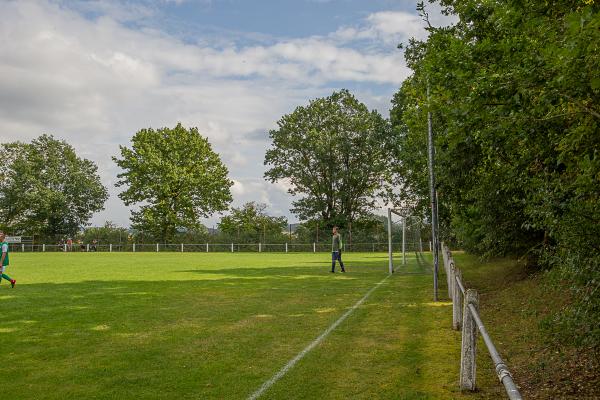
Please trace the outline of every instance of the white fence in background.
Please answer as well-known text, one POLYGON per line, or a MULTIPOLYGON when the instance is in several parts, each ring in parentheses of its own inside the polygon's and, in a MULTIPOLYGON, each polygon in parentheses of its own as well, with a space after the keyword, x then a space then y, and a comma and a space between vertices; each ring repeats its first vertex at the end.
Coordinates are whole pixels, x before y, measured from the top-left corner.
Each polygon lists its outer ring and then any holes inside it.
MULTIPOLYGON (((331 252, 331 243, 325 243, 247 243, 209 243, 192 244, 184 243, 172 243, 168 244, 160 243, 119 243, 95 244, 91 243, 70 245, 64 244, 36 244, 14 243, 9 244, 11 252, 134 252, 202 252, 206 253, 215 252, 252 252, 256 253, 269 252, 289 253, 294 252, 331 252)), ((388 252, 388 242, 374 242, 372 243, 359 243, 345 244, 345 252, 388 252)), ((393 243, 393 252, 402 252, 402 243, 393 243)))

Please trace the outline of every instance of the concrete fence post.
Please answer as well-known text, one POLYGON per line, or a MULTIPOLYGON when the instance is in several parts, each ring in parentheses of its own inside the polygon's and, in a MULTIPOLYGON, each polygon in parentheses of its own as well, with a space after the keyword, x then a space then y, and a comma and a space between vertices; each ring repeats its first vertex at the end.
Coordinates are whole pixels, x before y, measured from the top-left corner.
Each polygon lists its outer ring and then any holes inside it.
POLYGON ((233 254, 234 250, 234 243, 231 243, 231 251, 233 254))
POLYGON ((460 381, 460 389, 474 391, 476 388, 476 358, 477 336, 478 331, 476 323, 469 309, 470 303, 477 311, 479 301, 477 291, 473 289, 466 290, 463 312, 462 335, 461 356, 460 381))
POLYGON ((159 252, 159 245, 157 242, 156 247, 156 252, 159 252))
POLYGON ((285 252, 288 253, 288 244, 286 241, 285 246, 285 252))
POLYGON ((43 244, 42 245, 42 252, 45 252, 45 246, 47 245, 43 244))
POLYGON ((259 253, 262 252, 262 245, 259 241, 259 246, 258 247, 259 253))
POLYGON ((209 243, 206 243, 206 251, 208 254, 209 250, 209 243))
POLYGON ((449 254, 449 250, 445 246, 442 252, 443 254, 445 268, 446 272, 447 284, 448 297, 452 299, 452 290, 453 286, 452 282, 453 276, 451 269, 452 265, 454 264, 452 256, 449 254))
POLYGON ((109 244, 109 252, 112 252, 112 244, 109 244))
POLYGON ((132 251, 135 252, 136 252, 136 245, 134 242, 132 245, 132 251))
POLYGON ((460 330, 462 325, 463 295, 458 284, 457 279, 462 281, 462 274, 460 270, 452 263, 451 267, 453 271, 452 276, 453 274, 453 329, 460 330))
POLYGON ((317 243, 313 242, 313 253, 316 253, 316 244, 317 243))

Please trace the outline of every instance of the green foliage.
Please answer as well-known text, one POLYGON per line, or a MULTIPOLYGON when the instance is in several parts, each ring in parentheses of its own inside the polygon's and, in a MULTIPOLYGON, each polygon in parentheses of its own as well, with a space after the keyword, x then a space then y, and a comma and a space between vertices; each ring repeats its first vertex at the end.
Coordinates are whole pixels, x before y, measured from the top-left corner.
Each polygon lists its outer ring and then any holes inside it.
POLYGON ((87 224, 94 212, 102 210, 108 196, 106 188, 101 184, 96 165, 92 161, 77 157, 73 147, 64 141, 59 141, 48 135, 43 135, 29 143, 15 142, 1 145, 0 154, 0 176, 0 224, 2 228, 11 232, 40 236, 44 238, 52 238, 57 235, 74 236, 79 229, 87 224))
POLYGON ((597 239, 600 234, 600 108, 600 6, 593 1, 563 2, 516 1, 494 2, 475 0, 443 1, 442 5, 460 19, 449 28, 431 28, 427 42, 411 41, 406 51, 407 62, 415 72, 395 96, 392 113, 393 128, 401 133, 402 146, 398 155, 401 174, 410 190, 425 204, 426 192, 425 158, 426 111, 433 111, 436 137, 438 190, 443 224, 451 224, 452 230, 467 250, 486 255, 507 254, 527 255, 531 262, 555 268, 560 278, 570 283, 574 300, 573 307, 560 316, 582 341, 600 343, 600 334, 591 327, 599 325, 598 298, 600 271, 596 267, 599 255, 597 239), (431 87, 431 100, 424 98, 427 84, 431 87))
POLYGON ((297 107, 293 113, 283 116, 278 122, 278 129, 270 131, 272 145, 265 155, 265 165, 270 167, 264 176, 272 182, 286 179, 291 186, 290 194, 304 196, 294 202, 293 212, 303 220, 319 219, 331 224, 343 224, 355 220, 375 207, 374 196, 383 189, 389 158, 386 152, 386 141, 390 140, 388 123, 375 111, 370 111, 347 90, 341 90, 328 97, 312 100, 308 106, 297 107))
POLYGON ((287 219, 284 217, 275 217, 267 215, 265 211, 267 206, 256 202, 248 202, 240 208, 231 208, 231 215, 222 217, 218 225, 219 230, 228 240, 232 240, 238 243, 258 243, 281 242, 286 240, 287 236, 285 233, 287 225, 287 219))
POLYGON ((106 221, 103 227, 91 227, 83 230, 80 235, 76 238, 85 244, 92 243, 93 240, 97 240, 101 244, 108 244, 127 243, 129 240, 129 231, 125 228, 119 227, 111 221, 106 221))
POLYGON ((119 179, 117 186, 126 186, 126 190, 119 195, 126 205, 141 203, 139 211, 132 211, 132 227, 165 242, 173 240, 179 227, 194 230, 202 229, 199 219, 219 211, 224 211, 232 200, 230 190, 233 183, 228 177, 228 170, 214 151, 206 138, 202 137, 196 128, 186 129, 179 123, 175 128, 145 129, 139 131, 132 137, 132 148, 120 146, 121 158, 112 158, 125 172, 118 175, 119 179))

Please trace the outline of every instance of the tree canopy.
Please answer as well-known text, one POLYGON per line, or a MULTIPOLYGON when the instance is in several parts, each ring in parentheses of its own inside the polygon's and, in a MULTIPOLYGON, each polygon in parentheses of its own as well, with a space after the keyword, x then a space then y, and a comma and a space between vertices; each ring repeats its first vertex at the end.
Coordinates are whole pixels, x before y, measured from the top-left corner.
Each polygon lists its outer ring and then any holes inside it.
POLYGON ((0 223, 3 229, 16 233, 41 236, 52 238, 57 235, 74 236, 79 229, 86 225, 94 212, 101 211, 108 196, 106 188, 101 184, 96 165, 90 160, 79 158, 72 146, 49 135, 43 135, 29 143, 16 142, 3 144, 0 150, 0 176, 0 223))
POLYGON ((562 316, 578 327, 579 337, 600 342, 600 316, 597 293, 600 288, 598 238, 600 234, 600 108, 600 7, 595 1, 518 1, 492 2, 477 0, 442 0, 446 11, 458 15, 458 23, 446 28, 431 28, 427 41, 411 41, 406 50, 407 63, 415 71, 395 96, 391 113, 394 129, 401 137, 398 170, 413 193, 425 199, 426 189, 426 111, 433 111, 436 138, 438 190, 443 224, 467 250, 489 255, 504 254, 528 255, 531 265, 557 268, 573 284, 574 306, 562 316), (431 89, 431 99, 425 97, 428 83, 431 89))
POLYGON ((284 217, 278 217, 270 216, 265 212, 267 205, 254 202, 249 202, 238 208, 232 208, 230 215, 222 217, 218 225, 219 231, 227 235, 229 239, 234 239, 240 242, 248 242, 252 243, 265 242, 269 240, 277 242, 283 239, 287 224, 287 219, 284 217))
POLYGON ((284 116, 278 122, 278 128, 269 132, 272 143, 265 156, 265 164, 269 167, 264 177, 271 182, 286 180, 291 186, 289 194, 303 196, 294 202, 292 211, 303 220, 321 219, 331 224, 344 225, 367 213, 375 207, 374 197, 378 192, 383 191, 388 163, 386 143, 389 138, 388 122, 375 111, 370 111, 347 90, 341 90, 328 97, 312 100, 308 106, 297 107, 292 113, 284 116))
POLYGON ((233 183, 228 177, 228 171, 218 155, 212 148, 208 140, 199 133, 197 128, 186 129, 179 123, 175 128, 142 129, 133 136, 131 148, 120 146, 121 158, 113 157, 118 166, 123 169, 116 186, 126 188, 119 196, 126 205, 140 204, 138 211, 132 211, 132 228, 152 234, 155 238, 165 241, 171 241, 180 227, 195 230, 201 230, 200 218, 213 213, 226 210, 232 199, 230 189, 233 183))

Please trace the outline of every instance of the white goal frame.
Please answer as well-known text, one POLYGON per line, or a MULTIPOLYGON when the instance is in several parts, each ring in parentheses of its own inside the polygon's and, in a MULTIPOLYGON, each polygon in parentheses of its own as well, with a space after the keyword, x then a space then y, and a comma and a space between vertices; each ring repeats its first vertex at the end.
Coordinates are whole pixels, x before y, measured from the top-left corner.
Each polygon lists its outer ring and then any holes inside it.
MULTIPOLYGON (((388 242, 389 274, 394 273, 393 254, 392 231, 392 213, 400 217, 401 217, 402 225, 402 265, 406 265, 406 231, 407 219, 411 218, 411 210, 407 208, 388 208, 388 242)), ((422 253, 422 242, 419 236, 419 249, 422 253)))

